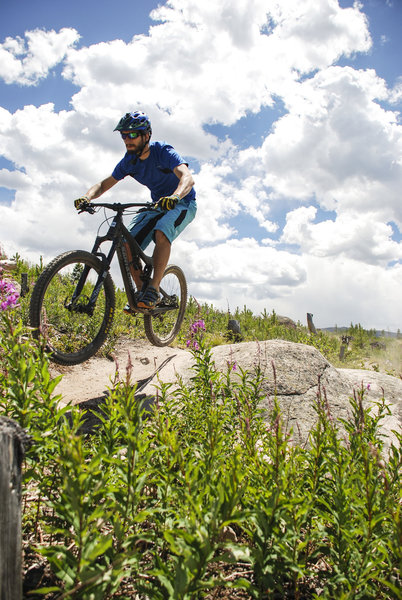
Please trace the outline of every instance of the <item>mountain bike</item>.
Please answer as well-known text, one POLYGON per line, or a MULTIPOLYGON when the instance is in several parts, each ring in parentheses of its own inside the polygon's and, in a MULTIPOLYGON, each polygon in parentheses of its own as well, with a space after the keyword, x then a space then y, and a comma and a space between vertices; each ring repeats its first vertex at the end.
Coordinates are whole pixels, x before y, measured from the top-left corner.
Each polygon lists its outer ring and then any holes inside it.
POLYGON ((125 244, 129 246, 133 268, 141 270, 142 290, 147 286, 151 278, 153 267, 152 257, 146 255, 123 223, 123 214, 127 211, 136 213, 145 210, 155 210, 155 205, 148 203, 90 203, 83 206, 79 212, 95 213, 101 209, 114 211, 116 215, 105 218, 110 227, 105 235, 97 235, 92 251, 76 250, 66 252, 53 259, 39 276, 32 292, 29 313, 30 324, 36 337, 44 336, 51 360, 62 365, 74 365, 86 361, 98 351, 105 341, 111 329, 115 311, 115 288, 109 269, 116 253, 131 314, 143 314, 145 334, 154 346, 167 346, 174 340, 180 329, 184 317, 187 300, 187 285, 184 273, 178 266, 168 264, 160 285, 160 300, 153 309, 140 309, 136 307, 136 291, 131 275, 128 255, 125 244), (101 251, 101 244, 110 243, 107 253, 101 251))

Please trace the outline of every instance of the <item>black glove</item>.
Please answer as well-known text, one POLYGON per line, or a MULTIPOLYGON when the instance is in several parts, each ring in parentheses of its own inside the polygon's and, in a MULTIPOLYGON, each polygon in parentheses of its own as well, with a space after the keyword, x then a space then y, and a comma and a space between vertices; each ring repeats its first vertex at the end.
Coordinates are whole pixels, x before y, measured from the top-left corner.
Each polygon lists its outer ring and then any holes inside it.
POLYGON ((177 195, 173 195, 169 196, 161 197, 158 202, 158 206, 164 210, 168 211, 173 209, 180 200, 180 197, 177 195))
POLYGON ((89 204, 89 200, 88 200, 87 196, 83 196, 75 200, 74 201, 74 206, 76 210, 80 210, 84 204, 89 204))

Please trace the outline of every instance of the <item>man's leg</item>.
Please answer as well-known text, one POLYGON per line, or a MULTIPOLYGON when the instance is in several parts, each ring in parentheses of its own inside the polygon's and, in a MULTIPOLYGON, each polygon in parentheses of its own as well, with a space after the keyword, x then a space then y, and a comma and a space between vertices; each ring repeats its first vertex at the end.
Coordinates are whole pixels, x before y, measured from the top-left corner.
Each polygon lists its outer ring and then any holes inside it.
POLYGON ((155 246, 153 254, 153 276, 148 286, 140 296, 137 303, 138 308, 153 309, 156 305, 159 298, 159 286, 166 268, 170 256, 171 244, 168 239, 162 231, 156 229, 155 234, 155 246))
POLYGON ((155 230, 155 246, 153 254, 153 276, 150 282, 150 286, 154 287, 159 292, 159 286, 169 260, 171 249, 171 244, 163 232, 159 230, 155 230))
MULTIPOLYGON (((156 246, 158 245, 158 239, 161 232, 160 230, 155 231, 155 228, 160 220, 165 216, 163 212, 158 212, 154 210, 147 211, 136 214, 129 226, 129 231, 143 250, 148 246, 150 242, 154 239, 156 246)), ((127 254, 130 264, 130 271, 136 285, 138 291, 141 291, 143 284, 141 277, 141 270, 135 269, 132 263, 132 258, 130 250, 127 244, 126 245, 127 254)), ((158 287, 161 278, 162 278, 164 269, 163 268, 162 274, 155 277, 158 287)), ((159 261, 158 256, 159 248, 156 252, 156 257, 158 263, 159 261)), ((156 270, 158 274, 158 268, 156 270)))
POLYGON ((125 242, 124 244, 129 264, 130 272, 136 285, 137 291, 140 291, 142 287, 141 273, 142 271, 134 268, 131 251, 129 245, 125 242))

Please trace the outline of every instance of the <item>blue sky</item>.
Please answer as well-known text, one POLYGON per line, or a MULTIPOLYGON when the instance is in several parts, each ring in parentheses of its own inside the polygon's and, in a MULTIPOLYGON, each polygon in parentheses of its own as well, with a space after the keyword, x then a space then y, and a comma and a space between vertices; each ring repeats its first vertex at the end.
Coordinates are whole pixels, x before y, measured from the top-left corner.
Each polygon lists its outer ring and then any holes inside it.
MULTIPOLYGON (((34 262, 42 255, 46 261, 68 248, 89 248, 101 218, 76 215, 71 201, 112 171, 124 151, 113 130, 116 122, 128 109, 141 108, 150 114, 155 138, 168 140, 188 161, 194 173, 199 207, 196 219, 173 245, 172 260, 185 268, 191 293, 198 299, 223 308, 247 305, 257 314, 265 309, 304 322, 309 311, 318 327, 355 323, 394 331, 401 327, 402 265, 402 132, 400 111, 402 104, 402 2, 398 0, 221 0, 204 4, 194 0, 93 2, 26 1, 0 4, 0 243, 10 255, 17 252, 34 262)), ((126 180, 114 188, 112 200, 148 199, 147 190, 126 180)))

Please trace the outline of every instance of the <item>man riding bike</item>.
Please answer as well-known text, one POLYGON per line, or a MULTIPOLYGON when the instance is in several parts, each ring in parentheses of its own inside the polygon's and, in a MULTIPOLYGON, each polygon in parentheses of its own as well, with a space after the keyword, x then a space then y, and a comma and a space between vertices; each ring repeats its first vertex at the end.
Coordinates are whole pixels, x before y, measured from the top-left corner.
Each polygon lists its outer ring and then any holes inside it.
MULTIPOLYGON (((153 276, 146 290, 141 290, 142 285, 140 265, 133 264, 128 244, 126 247, 132 275, 138 291, 137 298, 137 308, 145 310, 154 308, 159 301, 159 286, 169 259, 172 242, 195 217, 196 207, 194 181, 188 165, 172 146, 164 142, 150 142, 152 132, 150 120, 144 112, 136 111, 131 113, 127 113, 121 118, 114 131, 119 131, 126 147, 126 154, 116 166, 111 175, 89 188, 86 194, 74 201, 75 208, 79 210, 81 205, 99 197, 128 175, 149 188, 155 208, 136 214, 128 228, 140 246, 144 250, 152 240, 156 243, 153 254, 153 276)), ((124 311, 130 312, 128 305, 124 311)))

